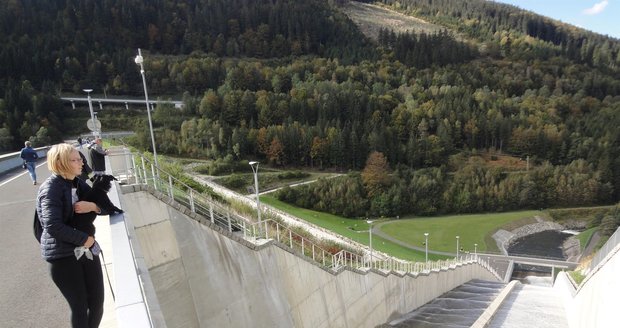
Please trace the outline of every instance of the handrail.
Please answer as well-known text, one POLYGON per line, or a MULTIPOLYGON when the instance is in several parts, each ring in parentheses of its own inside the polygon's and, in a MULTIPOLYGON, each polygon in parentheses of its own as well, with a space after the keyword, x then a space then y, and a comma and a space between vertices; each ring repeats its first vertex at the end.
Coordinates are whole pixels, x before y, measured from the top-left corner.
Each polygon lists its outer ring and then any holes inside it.
POLYGON ((346 267, 362 270, 375 270, 416 274, 435 271, 470 263, 479 263, 501 280, 498 274, 489 264, 476 254, 465 254, 456 259, 422 262, 413 262, 385 256, 377 253, 371 258, 368 251, 357 246, 352 246, 351 250, 359 250, 358 254, 344 248, 335 253, 321 247, 316 241, 294 231, 295 227, 290 227, 270 218, 256 223, 251 219, 237 214, 232 208, 198 192, 169 173, 162 170, 141 154, 131 153, 127 148, 123 148, 123 154, 110 153, 110 156, 126 156, 125 169, 111 172, 124 183, 132 183, 146 185, 169 197, 178 203, 188 208, 192 212, 207 218, 211 223, 228 232, 238 234, 248 241, 257 245, 264 244, 266 240, 270 240, 290 249, 296 253, 331 271, 336 272, 346 267))
POLYGON ((607 257, 620 243, 620 226, 603 246, 598 251, 590 263, 589 267, 588 272, 593 270, 603 262, 607 257))
MULTIPOLYGON (((0 155, 0 174, 3 174, 9 171, 19 167, 22 165, 23 161, 20 156, 20 152, 14 152, 12 153, 8 153, 0 155)), ((46 157, 48 149, 51 147, 47 146, 42 147, 34 148, 40 158, 46 157)))

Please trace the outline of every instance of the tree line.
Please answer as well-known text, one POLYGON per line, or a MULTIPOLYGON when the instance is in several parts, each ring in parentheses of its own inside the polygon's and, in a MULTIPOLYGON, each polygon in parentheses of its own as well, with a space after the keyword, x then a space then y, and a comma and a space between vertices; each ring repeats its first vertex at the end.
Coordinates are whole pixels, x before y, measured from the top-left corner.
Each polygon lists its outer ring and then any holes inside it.
MULTIPOLYGON (((620 45, 617 39, 597 34, 541 16, 529 11, 522 10, 514 6, 491 1, 479 0, 466 1, 452 0, 380 0, 381 3, 393 9, 449 27, 455 31, 479 40, 486 46, 490 47, 492 52, 512 57, 511 51, 519 52, 519 56, 526 56, 530 58, 549 58, 555 56, 562 56, 570 59, 578 63, 601 67, 616 67, 620 65, 620 45)), ((359 2, 375 2, 365 0, 359 2)))
MULTIPOLYGON (((416 186, 441 186, 441 203, 403 209, 419 213, 505 209, 522 206, 538 207, 539 198, 560 206, 559 196, 540 198, 542 191, 529 188, 541 169, 544 193, 587 191, 582 202, 594 204, 620 201, 620 79, 616 61, 618 41, 566 27, 512 7, 478 1, 403 1, 399 10, 439 23, 469 39, 465 43, 444 32, 435 35, 382 33, 381 44, 371 44, 348 19, 323 0, 293 1, 206 0, 187 2, 91 1, 70 0, 45 2, 10 2, 0 10, 0 97, 0 146, 3 150, 18 149, 24 139, 61 140, 62 134, 76 127, 57 95, 91 86, 112 94, 142 94, 140 74, 133 60, 138 46, 144 49, 146 77, 151 97, 183 96, 184 109, 158 105, 153 115, 158 150, 163 153, 232 162, 250 158, 275 165, 358 171, 365 169, 370 154, 381 153, 393 171, 388 175, 406 180, 392 192, 378 188, 369 194, 360 175, 350 193, 365 196, 368 213, 383 213, 398 197, 411 202, 411 185, 417 173, 431 176, 416 186), (525 174, 444 167, 456 154, 489 151, 532 159, 532 170, 525 174), (517 201, 487 204, 509 182, 524 192, 517 201), (574 166, 573 172, 579 179, 558 187, 547 182, 574 166), (450 47, 463 52, 443 57, 436 49, 450 47)), ((149 149, 150 141, 144 118, 129 121, 101 113, 105 130, 133 124, 135 145, 149 149)), ((432 202, 418 198, 415 203, 432 202)))
MULTIPOLYGON (((602 172, 602 178, 613 186, 612 199, 617 199, 620 186, 620 135, 615 126, 620 123, 618 115, 620 82, 601 72, 560 58, 540 63, 516 62, 499 65, 484 58, 463 64, 421 70, 390 61, 365 62, 360 65, 341 65, 338 60, 321 59, 296 60, 287 65, 269 66, 262 62, 238 62, 208 58, 181 63, 170 62, 156 66, 174 68, 161 76, 171 76, 172 72, 201 72, 201 69, 186 69, 192 63, 221 72, 219 84, 216 89, 209 88, 181 112, 163 106, 155 110, 159 146, 179 154, 216 159, 230 156, 233 161, 249 157, 262 159, 279 166, 304 166, 359 170, 363 168, 370 151, 382 152, 392 165, 403 164, 412 168, 436 167, 446 162, 450 156, 464 150, 492 150, 523 157, 530 156, 533 164, 547 161, 553 165, 565 165, 582 158, 602 172), (601 98, 601 89, 608 95, 601 98)), ((192 81, 191 74, 180 80, 192 81)))
POLYGON ((507 172, 503 169, 487 167, 476 161, 469 161, 463 164, 455 171, 449 171, 446 166, 418 169, 414 169, 401 165, 392 171, 382 153, 374 152, 370 156, 362 173, 351 173, 345 176, 331 179, 321 179, 316 183, 283 189, 276 194, 278 199, 302 207, 324 212, 334 213, 346 217, 393 217, 411 214, 424 216, 451 213, 475 213, 558 207, 589 206, 609 203, 611 184, 601 179, 601 172, 583 160, 576 160, 566 165, 552 165, 548 162, 526 171, 507 172))

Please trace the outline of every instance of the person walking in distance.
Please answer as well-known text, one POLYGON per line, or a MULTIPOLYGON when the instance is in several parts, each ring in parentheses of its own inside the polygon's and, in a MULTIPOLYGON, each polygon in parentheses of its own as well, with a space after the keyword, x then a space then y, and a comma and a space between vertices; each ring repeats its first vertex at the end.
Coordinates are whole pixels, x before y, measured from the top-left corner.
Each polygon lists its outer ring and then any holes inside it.
POLYGON ((25 141, 25 147, 21 149, 20 157, 23 159, 32 181, 34 186, 37 184, 36 167, 36 161, 39 157, 37 153, 31 146, 31 141, 25 141))
POLYGON ((94 175, 101 175, 105 174, 106 169, 105 158, 107 154, 107 150, 102 149, 102 142, 100 138, 96 138, 94 142, 88 147, 90 148, 91 166, 94 175))
POLYGON ((101 250, 94 236, 73 228, 69 223, 72 217, 77 214, 94 212, 101 215, 107 214, 97 203, 79 200, 92 189, 82 180, 77 178, 82 172, 82 159, 73 145, 66 143, 53 145, 47 154, 48 160, 47 166, 53 174, 43 182, 39 188, 36 203, 37 214, 42 226, 40 245, 42 257, 48 264, 49 271, 52 279, 68 303, 71 310, 71 321, 72 327, 98 327, 103 316, 104 292, 103 274, 99 257, 101 250), (87 256, 83 253, 74 251, 82 246, 91 250, 87 256))

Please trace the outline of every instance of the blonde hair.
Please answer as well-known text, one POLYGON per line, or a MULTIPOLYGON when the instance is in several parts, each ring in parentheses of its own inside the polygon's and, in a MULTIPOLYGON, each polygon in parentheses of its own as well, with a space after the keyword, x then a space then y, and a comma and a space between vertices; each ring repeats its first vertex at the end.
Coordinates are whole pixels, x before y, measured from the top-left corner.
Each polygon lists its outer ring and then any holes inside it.
POLYGON ((78 151, 70 144, 64 143, 53 145, 47 153, 47 165, 49 170, 56 174, 66 178, 74 175, 70 164, 71 156, 70 156, 74 151, 78 151))

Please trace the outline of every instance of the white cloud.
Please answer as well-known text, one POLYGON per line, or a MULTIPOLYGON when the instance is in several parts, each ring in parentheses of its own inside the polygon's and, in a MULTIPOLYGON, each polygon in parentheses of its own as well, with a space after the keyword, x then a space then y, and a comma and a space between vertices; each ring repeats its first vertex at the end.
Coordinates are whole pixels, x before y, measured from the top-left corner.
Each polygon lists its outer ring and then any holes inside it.
POLYGON ((596 4, 590 8, 584 10, 583 13, 587 15, 595 15, 600 13, 605 9, 608 4, 608 0, 604 0, 596 4))

